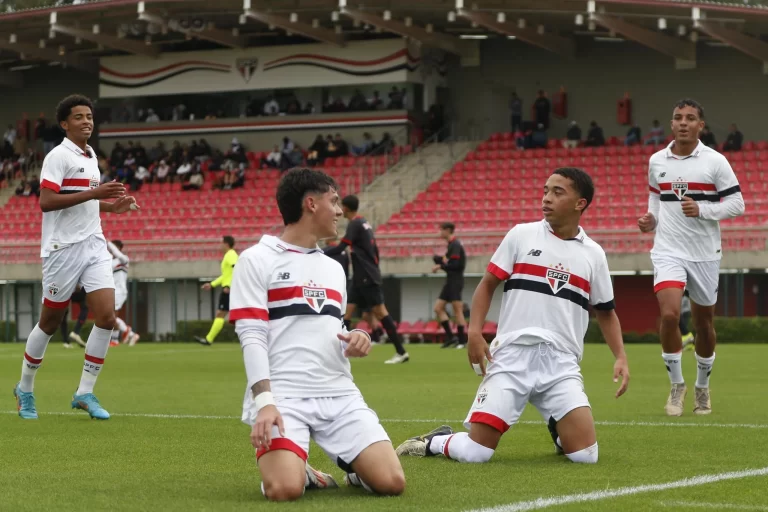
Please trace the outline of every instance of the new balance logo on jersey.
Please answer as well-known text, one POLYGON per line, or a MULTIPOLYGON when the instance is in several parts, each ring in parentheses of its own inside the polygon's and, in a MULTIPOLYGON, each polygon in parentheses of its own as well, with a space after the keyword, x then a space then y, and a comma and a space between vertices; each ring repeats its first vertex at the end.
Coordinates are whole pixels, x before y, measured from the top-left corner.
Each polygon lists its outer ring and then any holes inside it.
POLYGON ((672 182, 671 187, 672 191, 679 200, 682 200, 688 190, 688 182, 672 182))
POLYGON ((323 305, 327 299, 326 290, 321 288, 306 287, 306 285, 303 289, 303 295, 306 301, 313 310, 319 314, 322 309, 323 305))
POLYGON ((79 168, 79 173, 84 173, 85 171, 85 169, 83 168, 79 168))
MULTIPOLYGON (((556 267, 547 270, 546 277, 552 291, 556 294, 569 282, 571 274, 561 269, 556 267)), ((558 267, 562 267, 559 264, 558 267)))
POLYGON ((542 251, 537 249, 533 249, 529 251, 527 255, 529 256, 533 256, 537 257, 541 255, 542 251))
POLYGON ((663 173, 660 173, 659 177, 662 178, 664 178, 666 176, 666 172, 661 172, 663 173))
POLYGON ((290 278, 290 273, 286 272, 284 273, 278 273, 277 276, 277 280, 289 280, 290 278))

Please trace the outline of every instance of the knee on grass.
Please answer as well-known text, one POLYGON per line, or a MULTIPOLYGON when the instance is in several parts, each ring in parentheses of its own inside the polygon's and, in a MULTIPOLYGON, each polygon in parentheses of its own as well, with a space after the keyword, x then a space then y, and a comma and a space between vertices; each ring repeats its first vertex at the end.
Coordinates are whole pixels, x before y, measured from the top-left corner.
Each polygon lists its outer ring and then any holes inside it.
POLYGON ((567 458, 576 463, 582 463, 593 464, 598 462, 598 443, 593 444, 593 445, 581 450, 572 453, 566 454, 567 458))
POLYGON ((378 475, 373 482, 366 482, 372 491, 378 494, 386 496, 397 496, 402 494, 405 489, 405 477, 403 471, 399 470, 400 471, 391 471, 385 474, 378 475))
POLYGON ((276 481, 263 481, 261 484, 261 488, 262 492, 267 499, 271 501, 291 501, 299 499, 304 493, 305 487, 303 483, 297 480, 296 482, 283 482, 275 480, 276 481))

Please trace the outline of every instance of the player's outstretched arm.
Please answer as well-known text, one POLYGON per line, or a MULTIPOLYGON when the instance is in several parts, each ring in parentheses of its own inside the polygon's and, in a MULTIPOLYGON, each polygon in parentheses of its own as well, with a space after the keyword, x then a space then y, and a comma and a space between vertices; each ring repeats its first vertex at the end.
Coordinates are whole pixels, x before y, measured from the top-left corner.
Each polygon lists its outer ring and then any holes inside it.
POLYGON ((41 187, 39 202, 40 207, 43 212, 50 212, 65 209, 95 199, 109 199, 121 197, 125 195, 125 187, 122 183, 116 182, 109 182, 101 185, 97 188, 70 194, 62 194, 50 185, 41 187))
POLYGON ((620 386, 616 393, 617 398, 624 394, 627 389, 630 377, 627 359, 624 348, 622 332, 618 317, 614 309, 602 310, 596 309, 595 314, 599 327, 603 336, 616 359, 613 376, 614 382, 618 382, 618 378, 621 377, 622 381, 620 386))
POLYGON ((492 363, 492 358, 488 344, 485 339, 482 332, 495 290, 502 281, 496 276, 490 272, 486 272, 480 283, 478 285, 473 295, 471 309, 470 323, 468 331, 468 356, 470 364, 474 371, 480 375, 485 375, 485 359, 492 363))

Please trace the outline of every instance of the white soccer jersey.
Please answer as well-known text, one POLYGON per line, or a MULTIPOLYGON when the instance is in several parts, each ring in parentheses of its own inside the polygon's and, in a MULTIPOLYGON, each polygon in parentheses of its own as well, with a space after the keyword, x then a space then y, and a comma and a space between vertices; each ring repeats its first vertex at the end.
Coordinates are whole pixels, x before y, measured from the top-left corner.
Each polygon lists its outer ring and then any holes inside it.
MULTIPOLYGON (((61 194, 80 192, 99 187, 100 181, 100 171, 95 153, 89 145, 85 152, 69 139, 64 137, 63 142, 48 153, 44 160, 41 173, 41 187, 50 189, 61 194)), ((46 257, 52 252, 82 241, 94 234, 102 235, 99 200, 92 200, 65 209, 43 213, 41 251, 41 257, 46 257)))
MULTIPOLYGON (((343 354, 343 346, 337 335, 346 331, 342 321, 342 313, 346 308, 346 276, 340 264, 327 256, 319 248, 311 250, 290 245, 273 236, 264 235, 259 243, 242 252, 234 270, 230 296, 230 322, 234 323, 244 351, 249 343, 266 345, 265 351, 258 354, 268 354, 268 374, 273 395, 280 398, 316 398, 345 396, 359 393, 351 374, 349 361, 343 354)), ((255 382, 249 382, 245 398, 244 412, 249 409, 252 398, 250 387, 255 382)), ((246 356, 246 372, 249 363, 246 356)), ((255 376, 249 375, 249 381, 255 376)))
POLYGON ((487 270, 498 278, 505 281, 496 342, 529 345, 548 342, 557 350, 574 354, 580 360, 583 354, 583 340, 588 327, 590 304, 597 309, 609 310, 614 308, 612 284, 604 251, 599 245, 588 237, 581 228, 576 238, 565 240, 555 235, 546 221, 518 224, 508 233, 491 259, 487 270))
POLYGON ((722 254, 719 220, 741 215, 745 210, 739 183, 727 159, 723 155, 700 142, 690 157, 678 157, 671 152, 674 143, 652 155, 649 162, 649 209, 657 219, 657 224, 652 254, 673 256, 689 261, 706 261, 721 260, 722 254), (684 195, 697 201, 701 212, 698 218, 687 217, 683 214, 681 202, 684 195))
POLYGON ((107 242, 108 249, 112 256, 112 267, 116 293, 120 292, 127 293, 128 270, 130 259, 116 247, 112 242, 107 242))

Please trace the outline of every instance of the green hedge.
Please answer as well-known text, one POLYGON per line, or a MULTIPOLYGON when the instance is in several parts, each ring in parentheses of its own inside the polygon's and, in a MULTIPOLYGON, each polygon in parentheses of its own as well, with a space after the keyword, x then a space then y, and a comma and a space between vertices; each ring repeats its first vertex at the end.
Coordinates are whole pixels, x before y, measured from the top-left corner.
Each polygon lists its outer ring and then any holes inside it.
MULTIPOLYGON (((718 343, 768 343, 768 317, 715 317, 715 327, 718 343)), ((639 333, 635 332, 623 332, 625 344, 634 343, 659 343, 658 332, 639 333)), ((592 319, 585 338, 585 343, 600 343, 604 341, 596 321, 592 319)))
MULTIPOLYGON (((211 328, 212 320, 197 320, 195 321, 177 321, 176 333, 165 336, 165 341, 192 341, 194 336, 198 336, 205 337, 211 328)), ((234 327, 227 320, 225 326, 216 338, 216 343, 223 342, 237 342, 238 339, 234 331, 234 327)))
POLYGON ((16 325, 14 322, 10 322, 0 321, 0 342, 8 342, 13 341, 16 330, 16 325), (10 324, 8 331, 10 334, 10 338, 6 340, 6 332, 7 324, 10 324))

